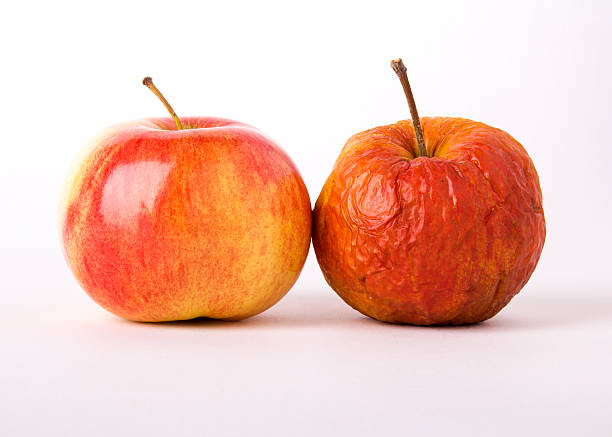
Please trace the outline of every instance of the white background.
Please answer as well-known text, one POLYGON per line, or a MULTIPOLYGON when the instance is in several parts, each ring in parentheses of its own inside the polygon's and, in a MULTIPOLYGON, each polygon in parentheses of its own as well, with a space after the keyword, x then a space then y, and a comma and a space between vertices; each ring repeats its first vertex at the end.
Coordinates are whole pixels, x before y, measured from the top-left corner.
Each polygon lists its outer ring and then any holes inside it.
POLYGON ((612 8, 609 2, 296 2, 99 2, 23 2, 4 3, 0 16, 1 66, 0 73, 0 285, 3 311, 0 320, 0 435, 450 435, 610 435, 612 431, 612 283, 610 261, 612 208, 610 179, 612 107, 612 8), (286 149, 300 169, 314 202, 345 140, 355 132, 408 117, 408 109, 389 60, 404 57, 421 116, 463 116, 502 128, 524 144, 539 171, 549 232, 542 258, 530 282, 499 316, 481 325, 459 328, 425 328, 385 325, 366 318, 347 307, 324 282, 312 251, 298 283, 278 305, 262 315, 240 323, 202 321, 155 325, 125 323, 96 306, 79 288, 61 257, 56 230, 56 212, 60 187, 70 163, 84 142, 105 126, 125 120, 166 115, 162 106, 139 81, 150 74, 180 115, 212 115, 237 119, 261 128, 286 149))

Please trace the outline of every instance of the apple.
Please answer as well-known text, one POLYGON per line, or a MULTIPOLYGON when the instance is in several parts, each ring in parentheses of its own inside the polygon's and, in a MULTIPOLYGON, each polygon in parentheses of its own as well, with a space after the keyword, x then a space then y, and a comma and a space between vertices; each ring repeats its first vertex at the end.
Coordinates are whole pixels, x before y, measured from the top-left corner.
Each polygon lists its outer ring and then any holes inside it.
POLYGON ((134 321, 160 322, 204 317, 235 320, 255 315, 272 306, 287 293, 298 277, 309 250, 311 227, 311 207, 308 193, 296 166, 282 149, 260 131, 243 123, 215 117, 178 117, 150 79, 143 81, 166 105, 173 118, 153 118, 124 123, 104 130, 88 146, 66 182, 60 208, 60 234, 65 258, 81 286, 102 307, 119 316, 134 321))
POLYGON ((467 119, 440 117, 419 119, 403 64, 401 59, 391 62, 404 87, 413 119, 364 131, 351 137, 344 147, 316 202, 313 218, 313 244, 318 262, 328 283, 346 303, 366 315, 382 321, 420 325, 456 325, 483 321, 496 315, 526 283, 537 264, 545 239, 545 224, 538 175, 530 158, 522 145, 504 131, 467 119))

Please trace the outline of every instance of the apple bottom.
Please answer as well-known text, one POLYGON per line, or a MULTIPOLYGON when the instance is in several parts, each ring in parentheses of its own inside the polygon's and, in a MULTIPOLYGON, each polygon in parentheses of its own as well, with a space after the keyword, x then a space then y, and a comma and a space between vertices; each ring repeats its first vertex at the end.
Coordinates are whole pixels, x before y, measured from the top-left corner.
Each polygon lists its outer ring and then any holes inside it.
POLYGON ((94 232, 82 232, 77 242, 71 241, 70 262, 83 289, 104 308, 121 317, 137 321, 167 321, 206 317, 235 320, 252 316, 270 307, 286 294, 298 277, 308 249, 308 215, 297 227, 295 220, 279 221, 270 215, 262 216, 254 213, 249 218, 237 216, 229 217, 219 214, 215 220, 191 230, 191 238, 185 235, 176 238, 171 232, 156 232, 155 227, 164 227, 150 217, 142 217, 136 231, 111 229, 105 230, 107 223, 99 223, 94 232))

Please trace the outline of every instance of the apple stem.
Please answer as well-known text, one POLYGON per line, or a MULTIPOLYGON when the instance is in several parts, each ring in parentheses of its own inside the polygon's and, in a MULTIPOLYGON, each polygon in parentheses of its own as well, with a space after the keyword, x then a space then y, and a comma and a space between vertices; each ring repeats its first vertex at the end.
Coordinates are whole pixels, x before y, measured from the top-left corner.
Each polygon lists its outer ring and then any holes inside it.
POLYGON ((146 86, 158 97, 165 106, 168 111, 176 124, 178 130, 182 130, 183 127, 179 118, 171 106, 162 94, 153 83, 152 78, 150 77, 145 77, 142 82, 146 86))
POLYGON ((428 156, 425 144, 421 125, 414 98, 412 93, 407 74, 407 70, 401 58, 391 61, 391 66, 397 75, 402 85, 409 106, 418 147, 418 156, 428 156))

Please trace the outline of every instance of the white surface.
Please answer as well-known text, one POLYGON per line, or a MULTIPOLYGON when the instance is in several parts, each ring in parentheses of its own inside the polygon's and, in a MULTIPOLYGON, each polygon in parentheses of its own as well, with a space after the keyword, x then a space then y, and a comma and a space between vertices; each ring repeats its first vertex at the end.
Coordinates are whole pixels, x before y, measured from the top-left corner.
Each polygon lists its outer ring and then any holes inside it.
POLYGON ((30 287, 10 290, 22 295, 21 303, 1 320, 0 339, 3 349, 1 384, 3 392, 0 425, 1 435, 201 435, 214 436, 275 435, 409 435, 508 436, 527 435, 608 436, 612 431, 610 412, 612 393, 610 341, 612 301, 609 291, 577 288, 539 290, 529 286, 499 316, 480 325, 455 328, 430 328, 398 326, 376 322, 353 311, 328 290, 295 289, 275 307, 257 317, 237 323, 202 320, 152 325, 127 322, 105 313, 76 288, 69 274, 60 273, 50 282, 45 277, 29 278, 30 287))
POLYGON ((470 435, 610 435, 612 431, 612 279, 609 274, 612 212, 609 173, 612 84, 612 6, 607 2, 468 2, 301 2, 188 3, 107 1, 103 2, 9 2, 0 15, 3 67, 0 71, 2 142, 0 165, 0 269, 4 314, 0 321, 0 435, 375 435, 379 434, 470 435), (421 115, 464 116, 505 129, 526 146, 540 174, 549 233, 541 261, 528 286, 498 317, 481 325, 464 328, 420 328, 385 325, 366 319, 343 304, 325 284, 312 253, 296 286, 274 309, 239 324, 204 322, 151 325, 126 323, 107 314, 84 295, 63 262, 57 243, 55 216, 60 185, 71 161, 85 141, 110 123, 166 113, 139 81, 150 74, 180 115, 217 115, 248 122, 267 132, 289 152, 301 171, 314 202, 345 140, 355 132, 408 117, 408 110, 389 60, 404 57, 421 115))

